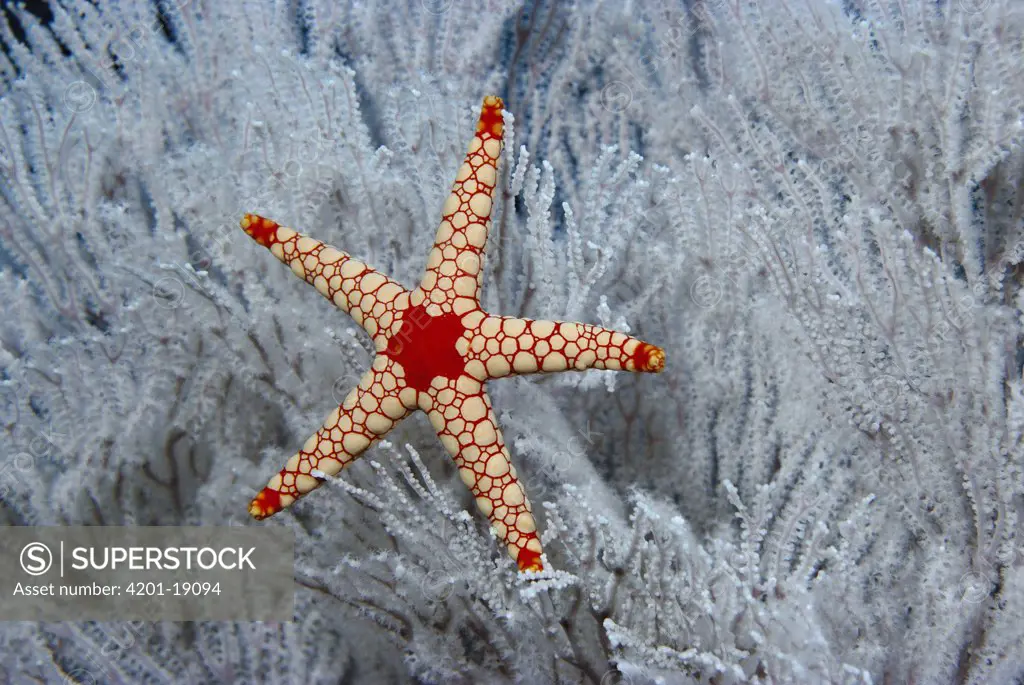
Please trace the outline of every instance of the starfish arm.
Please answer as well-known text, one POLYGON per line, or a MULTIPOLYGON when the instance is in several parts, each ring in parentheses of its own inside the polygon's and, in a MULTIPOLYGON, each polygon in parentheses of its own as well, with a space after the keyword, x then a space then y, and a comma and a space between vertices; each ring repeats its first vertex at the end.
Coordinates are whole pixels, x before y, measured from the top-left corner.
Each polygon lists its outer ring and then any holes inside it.
POLYGON ((523 319, 510 317, 484 316, 472 331, 467 348, 467 370, 481 380, 534 373, 586 369, 590 368, 660 373, 664 366, 664 353, 662 349, 633 337, 595 325, 581 323, 523 319))
POLYGON ((503 122, 501 113, 504 102, 495 95, 484 98, 475 136, 469 144, 465 161, 459 169, 451 191, 443 206, 442 217, 420 286, 425 299, 438 305, 443 313, 463 314, 478 306, 482 271, 482 259, 488 236, 491 212, 497 181, 497 166, 502 144, 503 122))
POLYGON ((495 533, 522 571, 543 569, 540 557, 542 550, 530 502, 511 462, 488 397, 481 384, 468 376, 461 376, 456 380, 436 379, 428 392, 421 396, 420 407, 425 410, 441 441, 456 462, 462 480, 470 489, 481 512, 487 516, 495 533))
POLYGON ((335 475, 351 463, 410 412, 398 399, 396 378, 392 362, 379 356, 356 388, 351 391, 342 404, 329 415, 322 426, 268 483, 249 505, 250 515, 259 520, 276 514, 321 485, 322 479, 310 473, 315 470, 329 476, 335 475))
POLYGON ((379 348, 386 343, 385 333, 394 320, 395 314, 408 306, 409 293, 401 285, 344 252, 258 215, 246 214, 240 222, 244 231, 292 269, 295 274, 313 286, 340 309, 347 313, 373 337, 379 348))

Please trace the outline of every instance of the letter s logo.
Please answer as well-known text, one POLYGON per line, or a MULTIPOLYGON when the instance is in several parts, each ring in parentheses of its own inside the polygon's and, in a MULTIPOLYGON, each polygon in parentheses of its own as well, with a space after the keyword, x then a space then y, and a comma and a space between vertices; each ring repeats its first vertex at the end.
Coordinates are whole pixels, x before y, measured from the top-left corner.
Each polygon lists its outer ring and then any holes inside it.
POLYGON ((22 550, 20 557, 20 562, 24 571, 30 575, 34 576, 38 576, 47 572, 52 565, 53 559, 52 554, 49 549, 45 544, 38 542, 33 542, 26 545, 22 550))

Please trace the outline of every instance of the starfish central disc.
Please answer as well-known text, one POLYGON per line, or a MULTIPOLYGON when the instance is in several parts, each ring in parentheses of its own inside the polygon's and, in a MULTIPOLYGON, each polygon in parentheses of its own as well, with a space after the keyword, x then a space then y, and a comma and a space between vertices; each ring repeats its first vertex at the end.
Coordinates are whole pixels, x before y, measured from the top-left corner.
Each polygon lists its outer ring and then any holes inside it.
POLYGON ((427 392, 434 378, 440 376, 454 380, 464 373, 466 362, 455 346, 457 340, 465 334, 467 328, 461 323, 462 316, 453 313, 431 316, 422 304, 410 308, 405 314, 404 321, 398 332, 388 342, 385 354, 402 366, 405 372, 405 381, 408 386, 420 392, 427 392))

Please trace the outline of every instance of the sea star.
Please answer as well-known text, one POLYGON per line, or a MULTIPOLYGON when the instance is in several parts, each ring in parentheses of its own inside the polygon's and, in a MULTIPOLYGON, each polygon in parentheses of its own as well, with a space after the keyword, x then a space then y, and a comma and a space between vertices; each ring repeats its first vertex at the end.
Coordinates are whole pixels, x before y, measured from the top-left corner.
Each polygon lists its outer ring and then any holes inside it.
POLYGON ((411 291, 343 252, 268 219, 248 213, 241 221, 241 228, 362 326, 372 338, 377 352, 371 367, 343 402, 251 502, 249 511, 257 520, 273 515, 319 486, 323 477, 337 474, 414 409, 424 411, 492 527, 522 571, 542 571, 541 548, 530 503, 512 465, 483 383, 488 380, 513 375, 591 368, 659 372, 665 364, 662 349, 621 333, 588 324, 492 316, 479 305, 483 254, 487 240, 503 135, 502 99, 485 97, 475 134, 442 211, 442 220, 420 285, 411 291))

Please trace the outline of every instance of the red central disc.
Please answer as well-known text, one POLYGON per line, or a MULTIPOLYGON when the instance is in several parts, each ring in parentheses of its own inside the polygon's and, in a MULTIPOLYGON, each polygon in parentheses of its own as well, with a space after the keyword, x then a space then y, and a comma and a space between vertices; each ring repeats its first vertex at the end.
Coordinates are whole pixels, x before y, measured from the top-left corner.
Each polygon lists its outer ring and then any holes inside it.
POLYGON ((464 373, 465 361, 454 345, 466 330, 461 321, 462 316, 450 313, 435 317, 429 315, 423 305, 412 306, 405 312, 402 327, 389 341, 385 354, 403 367, 407 386, 423 393, 429 389, 431 380, 439 375, 453 380, 464 373))

